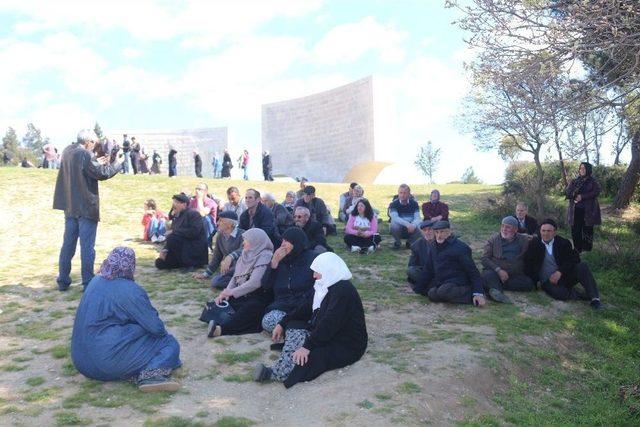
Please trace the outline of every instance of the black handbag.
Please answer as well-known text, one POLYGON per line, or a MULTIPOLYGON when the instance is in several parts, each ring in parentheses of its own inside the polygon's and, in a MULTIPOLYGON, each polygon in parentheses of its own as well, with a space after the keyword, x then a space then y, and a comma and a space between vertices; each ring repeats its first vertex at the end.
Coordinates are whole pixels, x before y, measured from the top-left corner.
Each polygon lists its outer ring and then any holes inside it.
POLYGON ((231 305, 227 301, 223 301, 221 305, 216 304, 214 300, 206 303, 202 313, 199 320, 203 322, 208 323, 213 319, 217 325, 223 326, 229 322, 235 313, 235 311, 231 305))

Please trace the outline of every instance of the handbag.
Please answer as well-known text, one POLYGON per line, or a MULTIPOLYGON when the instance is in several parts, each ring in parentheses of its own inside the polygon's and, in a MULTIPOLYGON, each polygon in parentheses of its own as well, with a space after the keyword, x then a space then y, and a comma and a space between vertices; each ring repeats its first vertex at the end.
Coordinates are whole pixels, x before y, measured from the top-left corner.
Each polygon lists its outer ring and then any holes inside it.
POLYGON ((216 301, 211 301, 206 303, 202 313, 199 320, 203 322, 208 323, 213 319, 218 325, 223 326, 229 322, 235 313, 235 311, 228 301, 224 301, 219 305, 214 302, 216 301))

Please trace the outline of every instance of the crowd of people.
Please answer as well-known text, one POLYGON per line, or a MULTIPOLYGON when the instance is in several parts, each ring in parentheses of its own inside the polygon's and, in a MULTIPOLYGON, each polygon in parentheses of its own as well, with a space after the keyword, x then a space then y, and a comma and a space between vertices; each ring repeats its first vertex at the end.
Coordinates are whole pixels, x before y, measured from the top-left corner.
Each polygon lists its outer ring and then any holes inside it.
MULTIPOLYGON (((165 215, 151 198, 144 203, 143 238, 163 245, 155 264, 159 270, 179 268, 192 274, 193 279, 207 281, 217 295, 207 304, 200 319, 207 323, 207 337, 265 332, 272 337, 271 349, 281 352, 272 365, 258 364, 253 374, 257 382, 278 381, 289 387, 360 360, 369 342, 362 303, 348 267, 327 242, 327 236, 336 233, 336 225, 326 203, 316 195, 316 189, 303 178, 298 192, 288 191, 280 204, 274 195, 249 188, 241 198, 239 188, 229 187, 224 201, 209 193, 206 183, 197 184, 192 195, 181 193, 173 195, 171 210, 165 215)), ((513 216, 503 217, 498 231, 487 239, 481 259, 482 273, 473 261, 471 248, 452 232, 449 206, 440 199, 440 191, 432 191, 428 201, 420 205, 408 185, 402 184, 387 208, 393 250, 411 249, 406 274, 412 290, 436 302, 485 306, 488 299, 502 303, 512 303, 505 291, 532 292, 540 285, 555 300, 587 299, 595 310, 602 308, 595 279, 578 253, 592 248, 593 206, 597 206, 599 187, 588 164, 582 164, 579 177, 566 189, 571 209, 573 243, 557 234, 557 223, 551 219, 537 220, 528 214, 526 203, 518 203, 513 216), (584 293, 575 288, 580 283, 584 293)), ((77 312, 72 339, 72 360, 79 371, 88 377, 105 381, 135 378, 142 391, 176 390, 181 386, 171 378, 171 372, 181 365, 179 343, 168 333, 144 290, 134 282, 135 254, 131 248, 116 247, 103 263, 97 276, 93 275, 95 233, 99 216, 97 182, 115 176, 122 168, 123 159, 91 156, 96 137, 89 131, 80 131, 77 142, 64 150, 54 198, 54 208, 65 211, 65 234, 60 256, 58 286, 62 292, 70 286, 69 272, 78 237, 81 242, 82 283, 85 290, 77 312)), ((353 182, 340 197, 338 219, 344 222, 344 244, 353 253, 372 254, 380 250, 382 221, 359 184, 353 182)))

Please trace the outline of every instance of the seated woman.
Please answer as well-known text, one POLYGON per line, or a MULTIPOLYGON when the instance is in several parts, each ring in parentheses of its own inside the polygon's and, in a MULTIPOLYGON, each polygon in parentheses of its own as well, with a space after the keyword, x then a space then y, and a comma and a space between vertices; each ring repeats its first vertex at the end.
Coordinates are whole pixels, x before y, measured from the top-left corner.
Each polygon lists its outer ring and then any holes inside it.
POLYGON ((289 212, 289 213, 293 214, 294 208, 295 208, 296 198, 296 193, 293 191, 287 191, 285 198, 285 199, 282 204, 289 212))
POLYGON ((368 339, 362 302, 356 289, 349 280, 352 276, 344 261, 334 253, 327 252, 318 256, 311 265, 315 282, 313 295, 279 322, 272 334, 274 341, 280 341, 284 332, 285 338, 284 347, 279 359, 269 368, 262 364, 257 366, 254 375, 254 380, 261 382, 272 380, 282 381, 287 389, 299 382, 313 380, 326 371, 340 368, 354 363, 360 359, 366 350, 368 339))
POLYGON ((273 254, 273 246, 268 236, 262 229, 253 228, 242 233, 243 247, 242 253, 236 264, 234 274, 228 285, 218 296, 215 300, 216 304, 220 304, 226 300, 235 311, 230 321, 218 326, 214 320, 209 321, 209 330, 208 337, 212 338, 222 335, 237 335, 249 333, 256 333, 261 331, 261 320, 265 308, 270 301, 269 295, 261 288, 261 281, 271 262, 273 254))
POLYGON ((166 221, 168 220, 168 216, 158 209, 156 203, 153 199, 147 199, 144 204, 144 214, 141 222, 144 228, 143 235, 143 240, 150 241, 154 243, 159 242, 163 242, 166 238, 166 221))
POLYGON ((308 241, 304 231, 297 227, 293 227, 286 230, 282 237, 283 241, 280 247, 274 252, 270 267, 263 283, 264 288, 273 291, 273 302, 267 306, 266 313, 262 320, 262 328, 267 332, 271 333, 280 320, 304 301, 313 291, 314 278, 310 266, 317 254, 311 250, 307 249, 308 241))
POLYGON ((171 371, 182 365, 179 358, 180 347, 175 338, 167 332, 162 321, 151 304, 146 291, 134 282, 135 254, 132 249, 124 247, 115 247, 103 262, 99 273, 89 283, 83 295, 77 310, 71 341, 71 356, 75 368, 86 377, 102 381, 110 381, 136 379, 140 391, 174 391, 180 389, 180 384, 170 378, 171 371))
POLYGON ((360 199, 357 203, 355 208, 351 213, 345 227, 345 232, 344 241, 348 248, 353 252, 370 253, 374 252, 381 242, 381 237, 378 233, 378 224, 377 217, 374 213, 372 207, 367 199, 360 199))

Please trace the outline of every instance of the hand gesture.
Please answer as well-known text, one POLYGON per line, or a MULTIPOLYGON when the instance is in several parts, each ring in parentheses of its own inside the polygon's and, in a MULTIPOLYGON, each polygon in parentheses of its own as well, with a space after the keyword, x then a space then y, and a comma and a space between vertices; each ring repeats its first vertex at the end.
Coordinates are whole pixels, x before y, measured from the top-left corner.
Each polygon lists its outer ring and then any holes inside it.
POLYGON ((477 296, 473 296, 473 302, 476 307, 484 307, 486 304, 486 300, 484 296, 482 295, 475 295, 477 296))
POLYGON ((293 353, 292 357, 295 364, 302 366, 303 366, 307 363, 310 350, 307 349, 303 347, 301 347, 293 353))

